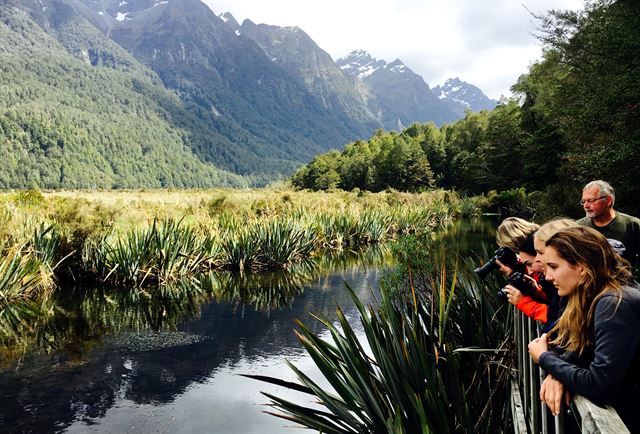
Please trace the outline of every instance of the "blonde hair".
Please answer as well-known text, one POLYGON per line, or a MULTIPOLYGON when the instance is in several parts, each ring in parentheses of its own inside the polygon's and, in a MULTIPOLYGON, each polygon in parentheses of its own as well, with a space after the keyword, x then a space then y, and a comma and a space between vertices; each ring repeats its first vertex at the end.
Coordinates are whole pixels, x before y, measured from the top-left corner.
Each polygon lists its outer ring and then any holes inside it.
POLYGON ((521 251, 527 237, 528 237, 540 228, 540 225, 515 217, 507 217, 498 227, 496 233, 496 241, 499 246, 507 247, 515 251, 521 251))
POLYGON ((617 294, 619 304, 622 298, 621 286, 629 282, 632 276, 629 263, 616 254, 604 236, 595 230, 587 227, 577 226, 559 230, 546 241, 546 246, 554 249, 560 257, 572 265, 581 267, 584 272, 577 283, 575 288, 567 297, 567 304, 556 324, 549 333, 558 335, 551 343, 581 355, 587 347, 591 345, 589 331, 593 321, 598 300, 609 290, 614 290, 617 294))
POLYGON ((553 234, 562 229, 571 227, 580 226, 574 220, 567 218, 558 218, 545 223, 537 230, 535 234, 535 238, 541 241, 545 242, 550 239, 553 234))

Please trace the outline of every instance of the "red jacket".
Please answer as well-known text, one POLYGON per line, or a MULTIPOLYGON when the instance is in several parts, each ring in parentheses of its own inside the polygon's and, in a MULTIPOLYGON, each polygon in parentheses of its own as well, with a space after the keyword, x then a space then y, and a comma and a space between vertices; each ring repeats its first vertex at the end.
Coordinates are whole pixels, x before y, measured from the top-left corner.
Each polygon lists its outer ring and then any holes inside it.
POLYGON ((548 305, 539 302, 535 300, 529 296, 522 296, 521 300, 515 306, 521 311, 528 317, 540 322, 545 323, 548 321, 548 305))
MULTIPOLYGON (((528 317, 546 324, 548 320, 548 305, 538 300, 543 300, 547 302, 549 297, 543 290, 539 283, 536 287, 536 292, 533 297, 529 296, 523 296, 515 306, 528 317)), ((531 275, 537 283, 543 279, 544 275, 540 273, 534 273, 531 275)))

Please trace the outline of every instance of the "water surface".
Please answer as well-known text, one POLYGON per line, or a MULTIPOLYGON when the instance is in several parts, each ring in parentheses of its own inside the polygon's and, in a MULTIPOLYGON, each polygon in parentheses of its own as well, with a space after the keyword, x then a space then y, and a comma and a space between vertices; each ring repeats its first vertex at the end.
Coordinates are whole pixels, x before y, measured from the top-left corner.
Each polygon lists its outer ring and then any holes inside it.
MULTIPOLYGON (((64 313, 33 340, 30 350, 19 358, 4 360, 0 372, 0 432, 68 432, 221 433, 306 433, 310 431, 264 413, 268 399, 259 393, 265 391, 302 403, 309 402, 310 397, 275 386, 242 377, 237 374, 260 374, 294 381, 294 375, 284 363, 288 360, 322 384, 319 373, 293 333, 295 319, 300 319, 322 334, 324 328, 308 316, 310 312, 323 314, 334 320, 336 304, 342 307, 357 333, 362 334, 355 308, 344 285, 349 284, 365 303, 369 302, 390 259, 379 251, 350 259, 340 256, 323 258, 322 266, 290 273, 274 273, 267 275, 214 275, 197 292, 177 289, 158 300, 127 290, 116 292, 92 291, 60 301, 64 313)), ((493 224, 461 222, 449 230, 448 243, 467 253, 481 242, 493 237, 493 224)))

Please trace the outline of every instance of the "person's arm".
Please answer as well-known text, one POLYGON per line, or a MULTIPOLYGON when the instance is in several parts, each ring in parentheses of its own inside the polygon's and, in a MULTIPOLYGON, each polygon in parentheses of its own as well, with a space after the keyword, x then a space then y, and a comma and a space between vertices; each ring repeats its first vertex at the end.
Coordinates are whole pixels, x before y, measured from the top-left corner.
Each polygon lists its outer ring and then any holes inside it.
POLYGON ((541 322, 546 323, 548 319, 548 305, 535 301, 532 297, 526 296, 522 296, 519 300, 515 306, 521 311, 528 317, 541 322))
POLYGON ((640 345, 640 320, 633 310, 631 305, 623 299, 618 306, 616 311, 617 298, 613 296, 605 296, 597 302, 595 317, 595 338, 594 359, 586 370, 564 360, 556 353, 552 351, 545 351, 540 354, 538 362, 543 369, 564 384, 572 393, 582 395, 598 404, 610 403, 616 396, 625 376, 640 345))

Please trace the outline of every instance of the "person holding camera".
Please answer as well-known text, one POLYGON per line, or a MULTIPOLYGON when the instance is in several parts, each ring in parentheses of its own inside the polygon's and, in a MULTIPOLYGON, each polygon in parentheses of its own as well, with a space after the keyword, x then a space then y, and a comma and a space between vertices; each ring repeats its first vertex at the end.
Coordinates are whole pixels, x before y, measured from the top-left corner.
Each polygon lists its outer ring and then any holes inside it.
MULTIPOLYGON (((521 252, 528 238, 537 231, 540 227, 539 225, 517 217, 508 217, 501 222, 496 231, 496 243, 501 247, 507 248, 516 253, 521 252)), ((511 264, 505 264, 498 259, 496 262, 500 270, 505 276, 509 276, 514 270, 511 264)), ((526 267, 528 265, 523 261, 520 262, 526 267)), ((531 269, 527 269, 527 274, 530 274, 531 269)))
POLYGON ((496 233, 496 242, 502 247, 508 248, 518 252, 519 262, 524 267, 524 274, 513 273, 513 268, 498 260, 496 261, 501 271, 508 276, 507 285, 498 293, 527 316, 543 324, 543 331, 546 331, 552 327, 559 314, 560 306, 560 301, 554 286, 544 280, 544 270, 542 264, 537 258, 537 254, 534 245, 534 236, 541 227, 537 224, 515 217, 508 217, 499 226, 496 233))
POLYGON ((640 401, 640 289, 633 282, 629 262, 617 255, 604 236, 593 229, 581 226, 560 229, 546 241, 543 259, 546 269, 546 279, 554 284, 558 290, 558 294, 567 300, 566 306, 561 316, 550 332, 555 336, 549 343, 547 333, 529 343, 529 352, 532 358, 548 375, 541 386, 540 397, 554 414, 559 413, 563 396, 568 403, 569 394, 579 394, 599 405, 611 404, 632 433, 640 433, 640 413, 637 408, 640 401))
POLYGON ((536 280, 543 287, 546 298, 542 303, 533 298, 523 294, 515 288, 508 289, 509 301, 529 317, 542 323, 542 332, 548 332, 559 317, 564 306, 564 302, 553 285, 544 278, 544 266, 542 260, 545 248, 545 242, 557 231, 565 228, 579 226, 576 222, 567 218, 561 218, 544 223, 533 235, 533 243, 528 242, 524 244, 520 256, 524 264, 530 267, 531 273, 536 280))

